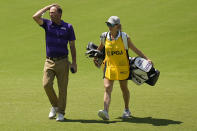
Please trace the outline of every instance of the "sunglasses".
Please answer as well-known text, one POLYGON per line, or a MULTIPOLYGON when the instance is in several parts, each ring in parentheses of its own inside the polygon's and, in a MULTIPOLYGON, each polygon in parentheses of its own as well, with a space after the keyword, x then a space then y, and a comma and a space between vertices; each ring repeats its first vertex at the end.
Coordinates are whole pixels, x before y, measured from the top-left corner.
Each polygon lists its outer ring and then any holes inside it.
POLYGON ((116 24, 106 23, 108 27, 115 27, 113 26, 118 25, 116 24))

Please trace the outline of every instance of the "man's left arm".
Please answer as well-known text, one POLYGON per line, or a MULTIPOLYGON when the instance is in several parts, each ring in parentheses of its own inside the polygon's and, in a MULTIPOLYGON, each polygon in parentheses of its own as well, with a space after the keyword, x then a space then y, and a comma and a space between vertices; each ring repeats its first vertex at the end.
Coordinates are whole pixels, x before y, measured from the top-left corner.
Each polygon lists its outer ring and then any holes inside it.
POLYGON ((75 40, 72 41, 69 41, 70 48, 72 59, 72 63, 70 64, 70 68, 73 69, 74 69, 75 74, 77 72, 77 68, 76 57, 76 51, 75 44, 75 40))

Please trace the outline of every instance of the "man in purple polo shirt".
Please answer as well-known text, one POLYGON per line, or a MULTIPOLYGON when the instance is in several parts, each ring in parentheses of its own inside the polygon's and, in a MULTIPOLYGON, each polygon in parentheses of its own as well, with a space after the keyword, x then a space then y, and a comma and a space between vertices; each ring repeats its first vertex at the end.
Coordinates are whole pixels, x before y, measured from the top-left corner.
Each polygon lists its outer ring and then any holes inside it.
POLYGON ((33 16, 33 18, 36 22, 38 24, 45 30, 46 44, 46 59, 44 67, 43 84, 46 93, 52 106, 51 110, 49 114, 49 118, 52 119, 56 117, 57 112, 57 116, 56 121, 63 121, 64 119, 66 105, 68 80, 69 68, 72 69, 72 72, 77 72, 76 56, 75 39, 76 41, 74 30, 71 24, 67 23, 62 20, 61 19, 62 14, 62 10, 60 6, 56 4, 52 4, 43 8, 36 12, 33 16), (53 86, 53 82, 55 77, 57 78, 59 93, 58 98, 54 90, 53 86), (68 56, 68 50, 67 45, 69 42, 71 53, 72 58, 72 62, 71 65, 67 58, 68 56), (50 18, 52 20, 49 20, 42 18, 42 15, 49 10, 50 18))

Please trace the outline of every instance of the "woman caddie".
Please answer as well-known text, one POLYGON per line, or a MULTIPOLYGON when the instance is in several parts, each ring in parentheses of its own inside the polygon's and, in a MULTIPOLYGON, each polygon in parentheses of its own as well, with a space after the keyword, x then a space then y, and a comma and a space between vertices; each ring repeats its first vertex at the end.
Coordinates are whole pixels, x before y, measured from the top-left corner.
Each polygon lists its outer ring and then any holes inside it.
MULTIPOLYGON (((105 46, 105 58, 103 62, 104 64, 104 89, 105 87, 104 96, 104 108, 103 110, 99 110, 98 115, 98 116, 104 120, 109 120, 109 114, 108 116, 110 102, 111 100, 111 95, 113 87, 114 81, 118 79, 119 82, 123 97, 125 106, 124 109, 123 113, 122 118, 126 118, 131 117, 131 113, 129 107, 130 93, 128 88, 128 84, 127 80, 129 76, 129 66, 128 53, 126 49, 125 48, 122 38, 122 33, 126 34, 128 43, 128 48, 135 52, 137 55, 151 62, 139 49, 137 49, 131 41, 130 37, 124 32, 122 32, 121 27, 120 21, 119 17, 115 16, 111 16, 106 23, 110 31, 102 33, 101 38, 100 36, 101 40, 99 47, 97 49, 101 51, 105 46)), ((94 61, 95 65, 99 65, 95 59, 94 61)))

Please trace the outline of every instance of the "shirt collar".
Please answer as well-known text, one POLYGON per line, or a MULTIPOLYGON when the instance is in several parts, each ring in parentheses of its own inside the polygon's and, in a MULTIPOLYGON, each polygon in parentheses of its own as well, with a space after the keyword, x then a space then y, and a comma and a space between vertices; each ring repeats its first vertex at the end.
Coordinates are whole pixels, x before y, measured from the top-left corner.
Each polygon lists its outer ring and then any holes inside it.
POLYGON ((61 23, 62 24, 58 25, 55 23, 51 21, 51 25, 58 26, 62 26, 63 25, 63 21, 61 19, 61 23))
MULTIPOLYGON (((111 35, 110 31, 107 35, 107 39, 111 41, 111 36, 109 35, 111 35)), ((120 36, 120 31, 118 31, 118 35, 116 36, 115 40, 119 40, 118 39, 120 36)))

